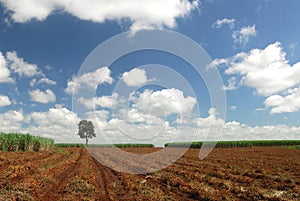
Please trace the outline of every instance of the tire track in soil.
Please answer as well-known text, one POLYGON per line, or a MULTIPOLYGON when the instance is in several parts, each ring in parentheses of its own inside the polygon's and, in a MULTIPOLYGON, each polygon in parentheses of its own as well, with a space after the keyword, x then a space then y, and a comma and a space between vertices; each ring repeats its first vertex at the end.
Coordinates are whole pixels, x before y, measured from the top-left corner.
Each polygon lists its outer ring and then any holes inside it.
MULTIPOLYGON (((110 170, 110 172, 120 179, 122 178, 121 182, 123 183, 123 190, 126 192, 123 197, 119 195, 118 194, 118 198, 122 197, 122 198, 126 197, 126 198, 122 200, 135 200, 135 197, 132 197, 128 195, 128 191, 132 190, 132 185, 136 186, 136 190, 140 187, 142 187, 138 185, 144 184, 148 184, 147 185, 149 188, 151 185, 151 189, 159 193, 163 192, 163 195, 167 195, 171 197, 172 199, 177 200, 192 200, 194 199, 190 199, 188 194, 179 191, 173 188, 170 189, 167 183, 162 183, 159 181, 146 174, 129 174, 111 170, 111 169, 102 165, 95 159, 94 159, 100 169, 104 168, 110 170)), ((123 158, 119 158, 111 157, 113 158, 109 158, 118 164, 122 163, 127 165, 127 167, 124 167, 124 170, 133 169, 140 165, 139 163, 138 165, 134 163, 130 164, 125 160, 125 162, 123 158)), ((95 157, 99 157, 96 153, 95 157)))
POLYGON ((51 201, 58 200, 59 196, 59 192, 64 185, 65 185, 68 180, 68 178, 72 177, 75 173, 75 171, 79 166, 79 162, 83 156, 83 152, 81 148, 77 159, 73 162, 65 169, 58 175, 57 174, 56 178, 50 188, 41 196, 37 199, 40 200, 51 201))
MULTIPOLYGON (((126 192, 128 191, 126 190, 130 190, 130 187, 126 185, 130 185, 130 183, 135 183, 135 185, 137 185, 145 183, 154 190, 158 192, 163 192, 164 195, 169 195, 172 199, 177 200, 184 200, 186 201, 191 200, 187 194, 182 192, 180 192, 173 188, 171 190, 168 185, 169 184, 162 183, 154 178, 153 179, 151 175, 145 174, 131 174, 123 173, 116 171, 110 169, 106 167, 104 167, 100 164, 98 162, 98 166, 102 166, 102 168, 105 168, 110 170, 111 174, 118 178, 123 178, 123 184, 125 180, 126 181, 127 181, 125 186, 123 186, 123 188, 124 192, 126 192)), ((126 197, 128 196, 127 193, 125 193, 123 196, 126 197)), ((122 196, 123 195, 118 195, 118 198, 122 197, 122 196)), ((129 165, 130 167, 127 168, 134 168, 129 165)), ((132 199, 134 199, 133 196, 132 199)))
POLYGON ((110 195, 109 191, 108 184, 111 183, 111 180, 108 180, 107 175, 106 168, 108 167, 105 167, 101 164, 94 158, 91 155, 94 164, 96 168, 98 176, 97 183, 99 192, 101 193, 102 191, 104 194, 105 195, 101 194, 101 195, 99 198, 99 200, 104 201, 110 201, 114 200, 113 197, 113 195, 110 195))

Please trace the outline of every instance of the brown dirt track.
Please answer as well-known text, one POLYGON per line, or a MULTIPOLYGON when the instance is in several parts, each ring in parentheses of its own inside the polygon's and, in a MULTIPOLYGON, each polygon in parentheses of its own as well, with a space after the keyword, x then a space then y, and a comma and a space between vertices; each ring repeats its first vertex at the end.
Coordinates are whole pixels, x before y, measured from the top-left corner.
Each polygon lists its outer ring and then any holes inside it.
MULTIPOLYGON (((198 158, 199 150, 191 149, 179 160, 171 166, 160 171, 145 175, 133 175, 117 172, 102 165, 92 158, 85 149, 65 149, 66 152, 60 153, 50 152, 0 153, 0 200, 99 200, 103 201, 110 200, 300 200, 300 150, 283 148, 258 147, 256 148, 247 148, 215 149, 208 157, 201 161, 198 158)), ((157 149, 137 149, 131 148, 126 151, 138 153, 146 153, 157 149)))

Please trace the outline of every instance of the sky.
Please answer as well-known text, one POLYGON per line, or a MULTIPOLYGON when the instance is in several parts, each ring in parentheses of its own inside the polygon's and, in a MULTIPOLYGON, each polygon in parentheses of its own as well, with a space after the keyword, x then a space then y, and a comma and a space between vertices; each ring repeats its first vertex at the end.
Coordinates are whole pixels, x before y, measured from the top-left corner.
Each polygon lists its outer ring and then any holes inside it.
MULTIPOLYGON (((77 135, 77 124, 82 119, 88 119, 94 122, 97 137, 90 143, 152 143, 158 146, 170 141, 217 140, 292 139, 300 139, 300 24, 299 1, 261 0, 248 1, 232 0, 151 0, 106 1, 52 0, 43 1, 33 0, 0 0, 0 131, 28 133, 35 135, 52 138, 57 142, 82 142, 77 135), (109 64, 104 62, 106 56, 116 54, 120 49, 117 44, 108 46, 101 55, 90 55, 102 44, 121 34, 127 34, 123 39, 127 42, 144 33, 167 30, 177 33, 198 45, 208 56, 199 56, 200 63, 209 57, 209 62, 204 66, 195 67, 185 60, 171 53, 147 49, 131 52, 116 59, 109 64), (206 84, 217 83, 217 78, 211 77, 206 81, 197 71, 198 67, 204 72, 217 72, 222 83, 219 91, 211 88, 206 84), (222 103, 225 111, 213 105, 214 93, 224 94, 225 99, 222 103), (94 58, 93 65, 88 66, 89 60, 94 58)), ((157 37, 158 42, 148 40, 148 44, 164 44, 168 41, 157 37)), ((167 45, 180 49, 184 43, 175 42, 167 45)), ((196 53, 189 49, 183 52, 192 54, 196 53)))

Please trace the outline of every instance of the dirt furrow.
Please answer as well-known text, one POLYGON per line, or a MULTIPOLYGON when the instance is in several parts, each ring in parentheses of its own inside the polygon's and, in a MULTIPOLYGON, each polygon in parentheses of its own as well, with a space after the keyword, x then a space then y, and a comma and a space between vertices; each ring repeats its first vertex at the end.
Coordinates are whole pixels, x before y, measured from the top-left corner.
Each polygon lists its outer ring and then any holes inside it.
MULTIPOLYGON (((100 189, 101 196, 104 194, 105 194, 105 198, 103 198, 101 197, 101 200, 106 201, 115 200, 114 197, 114 192, 110 191, 109 186, 116 188, 116 184, 113 182, 117 182, 116 178, 112 179, 108 177, 108 172, 107 170, 108 168, 100 164, 97 160, 93 158, 93 163, 96 167, 95 171, 96 171, 98 176, 97 183, 101 190, 100 189)), ((111 175, 110 177, 112 177, 111 175)))
POLYGON ((54 182, 50 185, 52 186, 48 186, 47 190, 43 192, 40 192, 39 195, 42 195, 37 199, 42 200, 50 200, 48 201, 58 200, 58 198, 60 195, 58 193, 62 187, 68 179, 69 178, 73 176, 76 169, 79 165, 78 161, 80 160, 83 154, 83 152, 84 151, 80 150, 79 155, 76 159, 72 161, 68 164, 66 166, 63 170, 63 171, 56 175, 55 174, 54 182))
MULTIPOLYGON (((150 174, 133 175, 113 170, 103 165, 96 160, 84 149, 77 149, 63 149, 59 152, 51 154, 47 153, 38 154, 29 152, 25 153, 15 153, 0 153, 0 166, 7 167, 1 169, 0 181, 4 182, 0 187, 0 200, 97 200, 102 201, 157 200, 161 201, 166 200, 261 200, 300 200, 300 177, 299 172, 300 168, 300 150, 293 150, 285 148, 269 148, 215 149, 203 162, 198 159, 198 150, 188 150, 185 155, 172 165, 168 167, 150 174), (14 158, 21 162, 6 162, 14 158)), ((142 171, 145 166, 156 167, 169 159, 162 157, 157 159, 157 165, 152 161, 145 161, 142 165, 140 160, 130 160, 114 153, 113 149, 102 149, 94 155, 99 161, 106 162, 115 167, 118 165, 124 171, 133 169, 142 171)), ((152 149, 131 149, 135 153, 148 153, 152 149)))

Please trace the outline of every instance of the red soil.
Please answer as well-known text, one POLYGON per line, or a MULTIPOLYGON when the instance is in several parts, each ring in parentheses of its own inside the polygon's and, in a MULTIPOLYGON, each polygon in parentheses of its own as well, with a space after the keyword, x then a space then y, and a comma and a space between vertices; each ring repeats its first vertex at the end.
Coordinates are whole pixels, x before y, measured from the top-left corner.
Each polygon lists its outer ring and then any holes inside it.
MULTIPOLYGON (((191 149, 181 158, 171 166, 159 171, 149 174, 133 175, 115 171, 102 165, 89 155, 86 149, 66 149, 61 153, 50 152, 0 153, 0 200, 99 200, 103 201, 110 200, 300 200, 300 150, 283 148, 261 147, 257 148, 246 148, 214 149, 212 153, 201 162, 198 158, 199 150, 191 149)), ((134 153, 148 153, 157 149, 130 148, 125 150, 134 153)), ((136 167, 136 164, 126 164, 129 168, 136 167)), ((156 164, 144 164, 148 166, 156 164)))

